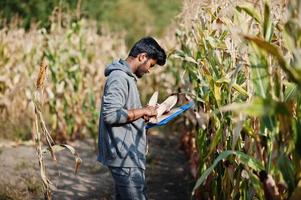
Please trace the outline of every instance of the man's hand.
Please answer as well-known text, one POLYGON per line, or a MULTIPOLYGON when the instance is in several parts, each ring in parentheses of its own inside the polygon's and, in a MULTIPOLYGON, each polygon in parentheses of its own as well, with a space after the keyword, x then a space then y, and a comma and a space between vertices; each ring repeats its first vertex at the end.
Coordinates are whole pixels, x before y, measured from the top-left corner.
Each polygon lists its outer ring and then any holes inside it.
POLYGON ((128 117, 127 122, 131 122, 136 120, 140 118, 142 118, 146 121, 147 121, 152 117, 157 115, 157 107, 149 106, 145 106, 145 107, 137 109, 134 109, 128 110, 128 117))
POLYGON ((149 121, 150 118, 156 116, 157 114, 157 107, 150 106, 146 106, 142 109, 144 109, 144 114, 143 118, 145 121, 149 121))
POLYGON ((148 105, 144 107, 145 113, 144 115, 150 117, 158 115, 157 114, 157 109, 156 111, 157 108, 153 106, 148 106, 148 105))

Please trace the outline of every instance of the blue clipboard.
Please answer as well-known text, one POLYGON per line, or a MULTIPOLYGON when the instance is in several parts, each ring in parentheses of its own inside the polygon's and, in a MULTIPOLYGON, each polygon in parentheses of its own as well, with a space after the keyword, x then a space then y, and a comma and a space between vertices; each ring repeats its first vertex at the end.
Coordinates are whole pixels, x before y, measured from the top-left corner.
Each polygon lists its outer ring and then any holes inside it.
POLYGON ((192 101, 188 103, 181 106, 177 108, 176 109, 174 113, 173 113, 169 116, 161 121, 157 123, 149 123, 146 125, 146 129, 152 128, 153 127, 166 125, 167 123, 175 118, 187 110, 191 108, 194 104, 192 101))

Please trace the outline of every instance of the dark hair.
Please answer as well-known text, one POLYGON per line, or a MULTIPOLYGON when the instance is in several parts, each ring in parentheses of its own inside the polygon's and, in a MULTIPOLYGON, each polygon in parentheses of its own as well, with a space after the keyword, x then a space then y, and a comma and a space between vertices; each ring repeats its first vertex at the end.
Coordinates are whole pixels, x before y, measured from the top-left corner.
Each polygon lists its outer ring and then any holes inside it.
POLYGON ((141 53, 146 53, 149 58, 157 60, 157 64, 162 66, 163 65, 165 64, 166 60, 166 54, 164 50, 156 41, 156 40, 151 37, 144 37, 134 44, 129 54, 129 56, 136 57, 141 53))

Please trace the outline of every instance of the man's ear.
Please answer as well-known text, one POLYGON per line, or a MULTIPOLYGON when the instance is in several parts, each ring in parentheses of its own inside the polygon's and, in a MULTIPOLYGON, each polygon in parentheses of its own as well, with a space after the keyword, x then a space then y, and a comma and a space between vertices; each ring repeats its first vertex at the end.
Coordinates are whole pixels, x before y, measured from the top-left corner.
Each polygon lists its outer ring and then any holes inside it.
POLYGON ((147 54, 145 53, 141 53, 137 56, 138 58, 139 63, 140 62, 144 62, 147 58, 147 54))

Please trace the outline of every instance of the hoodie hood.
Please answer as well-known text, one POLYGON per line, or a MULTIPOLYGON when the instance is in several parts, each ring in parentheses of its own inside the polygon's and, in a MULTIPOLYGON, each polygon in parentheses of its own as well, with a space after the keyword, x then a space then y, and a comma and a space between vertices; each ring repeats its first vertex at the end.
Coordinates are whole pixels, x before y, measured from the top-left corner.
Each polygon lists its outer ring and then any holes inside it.
POLYGON ((104 74, 106 77, 110 75, 110 73, 116 70, 119 70, 124 72, 135 79, 136 81, 137 79, 137 78, 133 73, 130 66, 127 62, 127 61, 121 59, 117 61, 115 61, 112 63, 108 65, 107 66, 105 69, 104 74))

